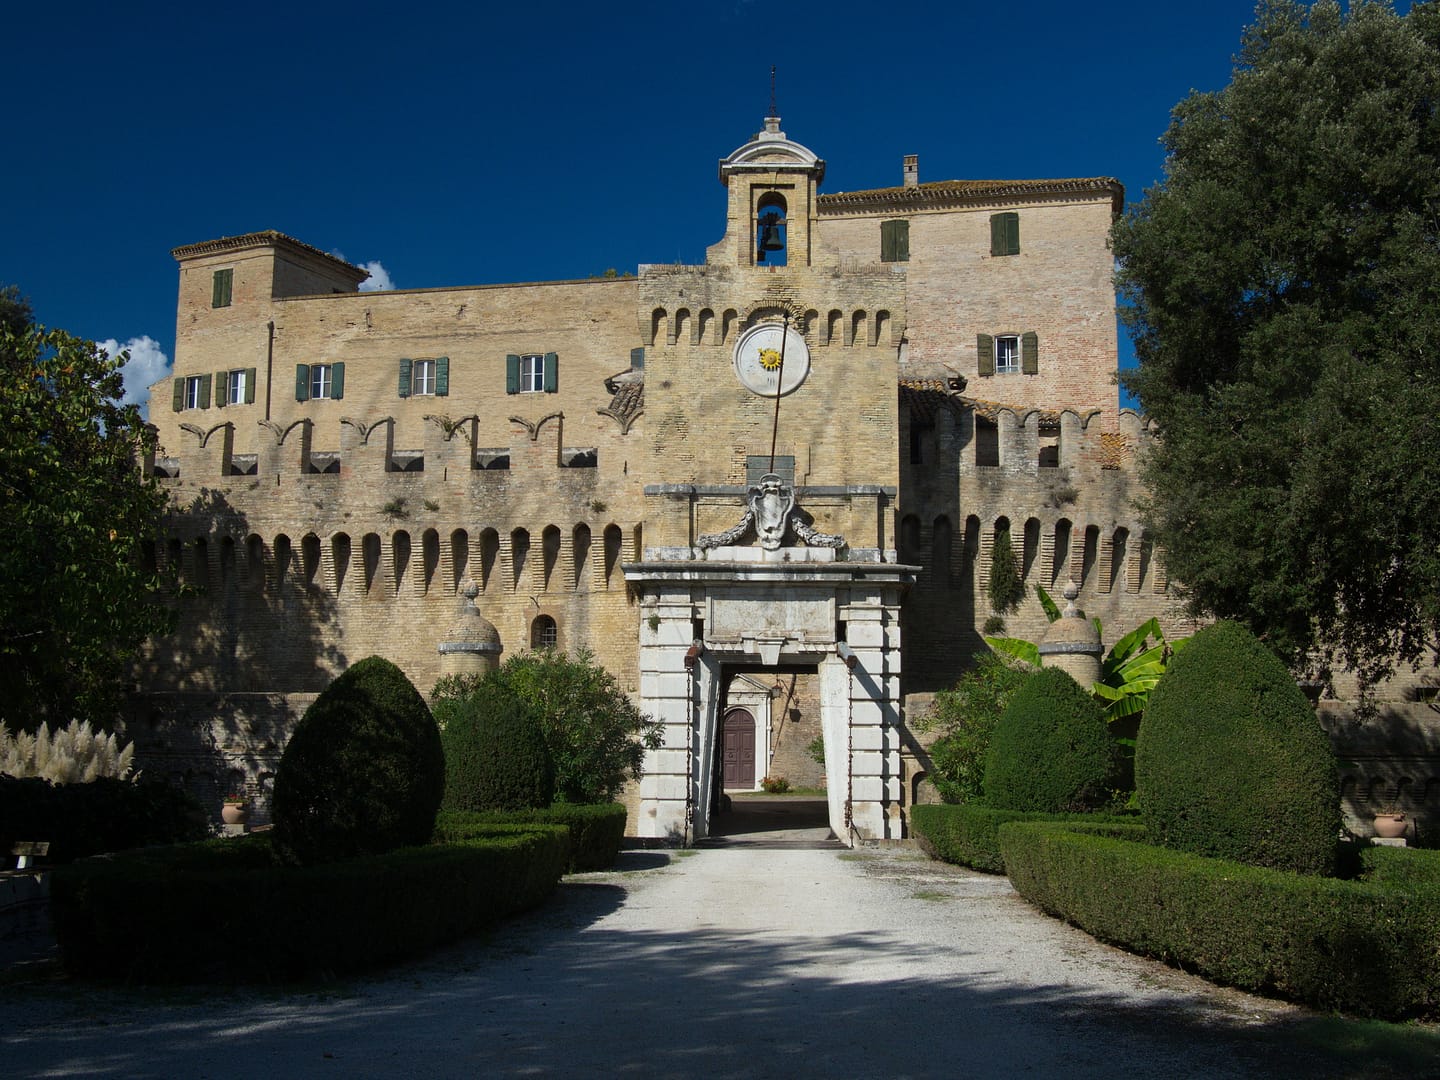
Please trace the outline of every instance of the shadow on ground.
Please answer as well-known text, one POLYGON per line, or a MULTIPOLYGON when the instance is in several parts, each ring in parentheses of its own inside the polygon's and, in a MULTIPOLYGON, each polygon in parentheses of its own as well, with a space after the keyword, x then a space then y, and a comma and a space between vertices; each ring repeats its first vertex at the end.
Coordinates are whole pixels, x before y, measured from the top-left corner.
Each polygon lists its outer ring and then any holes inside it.
MULTIPOLYGON (((1007 976, 1004 944, 994 950, 994 967, 965 976, 935 977, 931 957, 903 932, 844 933, 824 938, 793 931, 645 930, 607 928, 602 920, 628 899, 625 879, 567 881, 545 909, 419 962, 364 981, 295 990, 109 990, 64 985, 0 988, 1 1041, 7 1076, 341 1076, 950 1077, 963 1072, 981 1076, 1388 1077, 1436 1076, 1440 1039, 1422 1034, 1399 1050, 1381 1044, 1390 1026, 1345 1025, 1346 1042, 1308 1013, 1282 1019, 1171 992, 1160 1001, 1077 989, 1063 982, 1019 988, 1007 976)), ((629 902, 647 902, 644 889, 629 902)))
POLYGON ((713 816, 710 824, 711 836, 695 843, 697 847, 747 847, 808 849, 844 848, 830 829, 827 802, 824 797, 785 796, 771 797, 745 795, 731 798, 729 808, 713 816))

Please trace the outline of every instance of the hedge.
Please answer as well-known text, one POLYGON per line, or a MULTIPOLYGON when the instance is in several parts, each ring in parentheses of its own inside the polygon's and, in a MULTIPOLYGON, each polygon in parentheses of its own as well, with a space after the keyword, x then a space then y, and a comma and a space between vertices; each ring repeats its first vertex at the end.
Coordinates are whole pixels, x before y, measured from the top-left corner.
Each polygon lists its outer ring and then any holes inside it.
POLYGON ((522 811, 492 811, 473 813, 442 811, 436 819, 436 840, 456 840, 466 838, 468 828, 487 823, 540 824, 564 825, 570 830, 571 854, 567 872, 572 873, 607 869, 614 864, 623 841, 627 817, 625 807, 618 803, 584 804, 557 803, 549 807, 522 811))
POLYGON ((1002 825, 998 838, 1007 871, 1019 894, 1044 911, 1079 926, 1097 939, 1189 969, 1215 982, 1303 1002, 1319 1008, 1394 1020, 1440 1016, 1440 859, 1415 859, 1429 853, 1372 849, 1361 856, 1368 877, 1350 881, 1278 871, 1176 851, 1138 841, 1142 828, 1104 825, 1087 829, 1061 823, 1015 822, 1002 825))
POLYGON ((1138 819, 1105 814, 1051 814, 997 809, 972 803, 956 805, 922 804, 913 807, 911 813, 912 830, 919 846, 933 858, 991 873, 1004 874, 1006 869, 999 847, 998 830, 1002 824, 1013 821, 1048 821, 1114 823, 1134 822, 1138 819))
POLYGON ((65 965, 72 973, 152 982, 265 981, 347 972, 411 957, 541 902, 554 889, 568 858, 568 835, 558 827, 492 825, 462 842, 398 849, 382 854, 308 866, 284 865, 265 835, 144 850, 81 862, 57 870, 52 877, 51 910, 65 965))
POLYGON ((1197 632, 1175 657, 1152 693, 1139 728, 1135 754, 1136 791, 1145 825, 1154 842, 1190 853, 1304 874, 1332 875, 1335 870, 1336 840, 1342 825, 1334 748, 1290 672, 1247 628, 1224 620, 1197 632))
POLYGON ((1030 674, 1009 701, 998 720, 990 743, 983 783, 983 802, 993 808, 1044 813, 1086 812, 1108 803, 1118 774, 1119 752, 1099 704, 1073 677, 1060 668, 1042 668, 1030 674))
POLYGON ((50 845, 46 861, 53 866, 93 855, 156 844, 172 844, 208 838, 210 832, 208 816, 198 802, 182 789, 157 779, 133 781, 105 777, 91 782, 56 785, 38 777, 18 778, 0 775, 0 851, 8 853, 17 841, 47 841, 50 845))
POLYGON ((275 774, 272 808, 275 847, 294 861, 309 864, 377 854, 406 846, 424 844, 430 835, 445 785, 445 762, 438 729, 427 704, 402 671, 386 659, 372 655, 356 663, 334 680, 309 706, 286 745, 275 774))

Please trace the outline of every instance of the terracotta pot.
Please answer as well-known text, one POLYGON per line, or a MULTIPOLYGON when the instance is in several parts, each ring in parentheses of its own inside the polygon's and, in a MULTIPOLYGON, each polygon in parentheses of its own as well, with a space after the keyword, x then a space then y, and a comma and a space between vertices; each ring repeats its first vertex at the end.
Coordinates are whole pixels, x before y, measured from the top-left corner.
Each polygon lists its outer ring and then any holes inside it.
POLYGON ((225 803, 222 807, 222 821, 227 825, 237 825, 244 824, 248 819, 248 809, 244 804, 236 803, 225 803))
POLYGON ((1376 836, 1383 838, 1398 838, 1403 836, 1406 830, 1405 817, 1404 813, 1383 813, 1374 815, 1373 823, 1376 836))

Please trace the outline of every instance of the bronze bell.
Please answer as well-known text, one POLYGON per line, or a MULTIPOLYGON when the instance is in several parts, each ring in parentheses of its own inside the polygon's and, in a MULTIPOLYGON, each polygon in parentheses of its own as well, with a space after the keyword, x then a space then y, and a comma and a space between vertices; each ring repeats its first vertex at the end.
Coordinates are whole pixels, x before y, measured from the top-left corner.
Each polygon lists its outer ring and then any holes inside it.
POLYGON ((758 248, 761 252, 782 250, 785 244, 782 237, 781 226, 773 221, 762 224, 758 248))

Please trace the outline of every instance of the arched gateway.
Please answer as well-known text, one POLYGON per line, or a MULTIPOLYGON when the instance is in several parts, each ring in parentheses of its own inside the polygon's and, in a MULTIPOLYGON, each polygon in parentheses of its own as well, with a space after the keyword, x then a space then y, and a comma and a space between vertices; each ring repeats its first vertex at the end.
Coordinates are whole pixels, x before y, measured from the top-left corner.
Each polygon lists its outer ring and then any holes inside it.
MULTIPOLYGON (((734 672, 787 668, 818 673, 830 826, 846 844, 903 835, 900 707, 900 602, 916 568, 896 564, 893 551, 851 550, 841 536, 816 533, 796 506, 794 488, 772 474, 747 488, 658 485, 646 493, 689 520, 705 502, 748 503, 738 525, 679 549, 646 549, 646 561, 625 567, 626 580, 640 598, 640 690, 643 709, 664 725, 664 746, 649 755, 640 789, 639 835, 686 843, 709 835, 718 759, 725 752, 721 720, 730 704, 722 698, 734 672), (754 546, 736 546, 752 533, 761 542, 754 546)), ((863 518, 876 518, 890 497, 883 488, 857 487, 806 490, 804 494, 863 518)))

